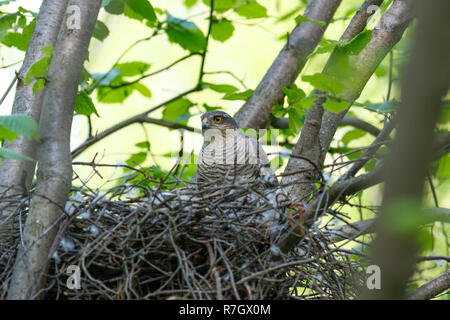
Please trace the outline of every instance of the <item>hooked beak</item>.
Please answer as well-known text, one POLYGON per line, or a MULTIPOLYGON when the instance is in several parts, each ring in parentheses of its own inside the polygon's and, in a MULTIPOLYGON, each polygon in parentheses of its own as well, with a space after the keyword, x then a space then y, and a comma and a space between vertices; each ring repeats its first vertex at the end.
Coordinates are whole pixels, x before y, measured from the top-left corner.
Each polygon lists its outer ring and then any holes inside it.
POLYGON ((203 132, 208 129, 210 128, 210 127, 209 123, 205 121, 206 122, 202 122, 202 130, 203 132))

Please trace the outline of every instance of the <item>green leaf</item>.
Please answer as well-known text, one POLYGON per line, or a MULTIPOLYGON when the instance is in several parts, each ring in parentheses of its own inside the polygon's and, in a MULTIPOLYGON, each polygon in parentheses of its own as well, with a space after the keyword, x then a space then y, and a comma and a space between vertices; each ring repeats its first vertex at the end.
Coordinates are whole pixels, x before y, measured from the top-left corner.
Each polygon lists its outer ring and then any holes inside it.
POLYGON ((305 112, 309 109, 313 107, 314 107, 314 101, 318 98, 314 96, 308 96, 295 103, 294 106, 298 109, 299 107, 305 112))
POLYGON ((175 122, 183 124, 187 124, 187 119, 184 119, 181 121, 178 120, 184 115, 189 115, 189 108, 193 105, 191 101, 187 99, 181 98, 165 106, 164 110, 163 111, 163 119, 168 121, 175 122))
POLYGON ((294 82, 289 88, 285 87, 282 88, 283 93, 286 95, 288 104, 290 105, 294 104, 304 98, 306 95, 304 91, 296 86, 294 82))
POLYGON ((128 62, 119 64, 115 67, 120 70, 120 76, 125 77, 130 77, 144 74, 150 67, 150 64, 143 62, 139 61, 135 61, 133 62, 128 62))
POLYGON ((227 94, 221 99, 228 100, 242 100, 246 101, 252 95, 253 91, 254 90, 249 89, 248 90, 241 92, 236 92, 228 94, 227 94))
POLYGON ((267 9, 263 6, 259 4, 256 0, 247 0, 247 1, 239 5, 237 9, 236 8, 236 13, 240 15, 249 19, 266 17, 267 15, 267 9))
POLYGON ((303 125, 303 123, 300 118, 300 115, 295 108, 290 108, 288 109, 289 123, 289 128, 295 133, 301 132, 300 131, 303 125))
POLYGON ((35 24, 35 20, 32 20, 28 25, 23 28, 22 33, 16 32, 10 32, 6 34, 3 38, 2 43, 7 46, 10 47, 15 47, 18 49, 22 51, 26 51, 34 29, 35 24))
POLYGON ((46 56, 44 57, 51 58, 53 55, 54 50, 53 46, 46 46, 40 49, 40 51, 46 56))
POLYGON ((440 114, 438 122, 440 124, 446 124, 450 122, 450 100, 444 100, 442 104, 441 114, 440 114))
POLYGON ((217 22, 214 22, 211 27, 211 34, 212 38, 216 40, 221 42, 225 42, 227 40, 232 36, 235 29, 232 23, 228 20, 224 18, 217 22))
POLYGON ((444 156, 439 160, 439 162, 438 167, 436 173, 437 178, 442 181, 447 179, 450 178, 450 155, 448 154, 444 156))
POLYGON ((137 82, 132 85, 133 89, 137 90, 139 92, 144 96, 148 98, 151 98, 152 94, 151 92, 144 84, 137 82))
POLYGON ((205 103, 202 104, 204 105, 202 105, 205 110, 206 110, 205 112, 213 111, 215 110, 219 110, 223 108, 220 107, 210 106, 205 103))
POLYGON ((109 31, 108 26, 107 28, 106 24, 101 21, 98 20, 96 23, 93 34, 94 35, 92 36, 101 41, 105 40, 108 36, 110 32, 109 31))
POLYGON ((375 73, 374 73, 377 78, 381 78, 387 75, 388 74, 388 70, 387 69, 384 65, 380 64, 375 71, 375 73))
POLYGON ((278 105, 274 105, 271 109, 271 112, 273 116, 278 117, 283 117, 285 116, 287 112, 287 108, 284 108, 284 106, 280 104, 276 104, 278 105))
POLYGON ((295 18, 295 22, 298 24, 304 22, 310 22, 318 25, 318 26, 322 27, 326 26, 326 22, 320 21, 309 19, 309 18, 304 16, 300 14, 295 18))
POLYGON ((180 19, 169 15, 165 22, 167 23, 166 30, 167 35, 170 42, 175 43, 179 45, 184 49, 188 50, 191 52, 198 52, 204 50, 206 41, 206 39, 202 31, 193 23, 189 21, 180 19))
POLYGON ((14 23, 15 23, 17 18, 19 14, 18 12, 14 12, 16 13, 12 13, 4 15, 0 17, 0 42, 4 42, 3 41, 5 37, 8 33, 8 30, 12 28, 14 23))
POLYGON ((0 116, 0 125, 7 129, 16 133, 24 136, 30 139, 38 140, 38 125, 35 120, 31 117, 27 115, 21 114, 14 114, 7 116, 0 116))
POLYGON ((356 55, 360 53, 367 45, 371 40, 372 38, 372 30, 365 30, 354 37, 351 41, 340 46, 340 49, 344 51, 346 54, 351 55, 356 55))
POLYGON ((1 148, 0 146, 0 158, 9 158, 17 160, 31 161, 34 162, 37 161, 30 157, 17 153, 4 148, 1 148))
MULTIPOLYGON (((97 92, 97 96, 98 100, 104 103, 121 103, 132 94, 135 89, 137 91, 146 97, 151 97, 152 95, 150 90, 144 85, 140 83, 136 82, 131 84, 126 84, 116 88, 105 86, 98 87, 97 92)), ((116 85, 121 85, 121 82, 116 85)))
POLYGON ((144 141, 142 142, 136 143, 135 145, 136 147, 145 149, 149 150, 150 148, 150 142, 148 141, 144 141))
MULTIPOLYGON (((214 11, 221 13, 225 12, 235 7, 239 0, 215 0, 214 3, 214 11)), ((211 0, 203 0, 203 3, 210 7, 211 4, 211 0)))
POLYGON ((36 80, 36 81, 33 87, 33 92, 34 94, 45 87, 45 79, 36 79, 47 76, 47 71, 50 65, 53 54, 53 46, 47 46, 40 49, 43 54, 45 54, 43 58, 37 61, 30 67, 25 76, 24 81, 24 85, 29 85, 36 80))
POLYGON ((343 136, 342 141, 344 144, 348 144, 350 141, 355 140, 361 138, 366 135, 367 132, 359 129, 354 129, 349 131, 343 136))
POLYGON ((377 161, 375 158, 371 158, 373 159, 369 159, 365 165, 362 167, 364 168, 366 172, 370 172, 371 171, 375 168, 377 161))
POLYGON ((18 21, 18 25, 23 28, 24 27, 26 26, 27 22, 27 21, 26 17, 22 15, 23 16, 20 16, 18 21))
POLYGON ((342 111, 347 109, 350 105, 350 103, 346 101, 342 101, 329 97, 323 105, 323 108, 328 111, 336 113, 338 113, 342 111))
POLYGON ((119 15, 124 13, 124 9, 125 5, 124 0, 112 0, 105 6, 105 10, 109 13, 115 15, 119 15))
POLYGON ((235 92, 239 89, 231 85, 225 84, 215 84, 204 82, 203 85, 209 88, 214 91, 221 93, 223 93, 230 94, 235 92))
POLYGON ((125 161, 128 165, 134 167, 134 166, 142 164, 146 159, 147 157, 147 152, 139 152, 135 154, 134 154, 129 158, 126 160, 125 161))
POLYGON ((315 52, 314 54, 321 54, 331 52, 334 48, 340 44, 340 42, 339 41, 324 39, 322 39, 319 43, 318 47, 315 52))
POLYGON ((77 96, 76 98, 75 107, 75 112, 78 114, 86 115, 88 116, 92 114, 93 113, 97 115, 97 117, 100 117, 91 98, 90 97, 85 91, 80 91, 77 96))
MULTIPOLYGON (((363 153, 363 151, 359 150, 361 151, 355 151, 351 153, 349 153, 346 155, 349 160, 355 160, 361 157, 363 153)), ((346 151, 349 152, 353 150, 354 150, 356 149, 351 149, 346 151)))
POLYGON ((30 67, 25 76, 24 80, 24 84, 26 85, 30 85, 36 78, 37 77, 43 77, 47 76, 47 71, 50 65, 51 60, 52 56, 53 49, 52 45, 47 47, 41 48, 41 52, 45 55, 44 56, 43 58, 37 61, 30 67))
POLYGON ((152 6, 148 0, 125 0, 125 3, 136 13, 151 22, 155 22, 157 19, 154 10, 152 6))
POLYGON ((336 95, 341 93, 346 89, 345 85, 341 81, 334 77, 326 74, 321 73, 317 73, 313 75, 308 75, 302 76, 302 80, 311 84, 315 88, 319 90, 328 92, 336 95))
POLYGON ((15 140, 16 139, 18 135, 17 133, 10 130, 1 125, 0 126, 0 140, 6 139, 7 140, 11 142, 15 140))
POLYGON ((124 102, 125 99, 131 95, 133 91, 133 87, 131 86, 125 86, 118 88, 114 89, 107 87, 98 87, 97 92, 97 97, 98 101, 105 103, 120 103, 124 102))
POLYGON ((27 13, 31 14, 34 18, 37 18, 38 14, 38 13, 27 9, 21 6, 18 7, 18 8, 21 13, 27 13))
POLYGON ((44 89, 45 88, 46 80, 44 79, 37 79, 32 89, 34 95, 35 94, 39 91, 44 89))
POLYGON ((198 1, 199 0, 184 0, 184 5, 188 8, 190 8, 195 5, 198 1))

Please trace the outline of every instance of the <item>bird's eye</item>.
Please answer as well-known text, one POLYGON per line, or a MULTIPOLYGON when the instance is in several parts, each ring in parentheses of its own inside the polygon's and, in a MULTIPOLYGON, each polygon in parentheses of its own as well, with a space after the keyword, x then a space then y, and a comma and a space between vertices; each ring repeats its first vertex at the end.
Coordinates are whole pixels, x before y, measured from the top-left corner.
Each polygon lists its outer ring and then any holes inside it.
POLYGON ((221 124, 223 120, 223 117, 221 116, 215 116, 213 119, 214 123, 219 124, 221 124))

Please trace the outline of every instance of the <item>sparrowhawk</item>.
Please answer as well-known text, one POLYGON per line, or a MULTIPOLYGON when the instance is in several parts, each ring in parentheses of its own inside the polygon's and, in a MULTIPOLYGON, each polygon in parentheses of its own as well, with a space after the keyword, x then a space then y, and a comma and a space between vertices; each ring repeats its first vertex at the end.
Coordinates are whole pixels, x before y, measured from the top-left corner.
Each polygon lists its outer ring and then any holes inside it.
POLYGON ((210 182, 240 184, 262 184, 266 183, 273 184, 278 183, 267 156, 260 144, 255 138, 245 134, 241 131, 233 117, 222 111, 211 111, 202 115, 202 130, 204 142, 198 157, 196 178, 198 183, 210 182))

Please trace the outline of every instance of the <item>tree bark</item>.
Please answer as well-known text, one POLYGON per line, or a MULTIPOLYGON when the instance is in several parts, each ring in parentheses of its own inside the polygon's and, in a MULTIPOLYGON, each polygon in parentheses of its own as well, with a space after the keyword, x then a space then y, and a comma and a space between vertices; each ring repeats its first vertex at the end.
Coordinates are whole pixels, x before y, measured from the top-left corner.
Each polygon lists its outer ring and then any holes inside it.
POLYGON ((426 176, 433 156, 432 152, 434 131, 442 106, 442 99, 447 94, 450 84, 450 74, 447 69, 450 64, 450 43, 444 39, 450 39, 450 21, 447 16, 450 11, 450 2, 446 0, 435 0, 432 5, 423 1, 418 1, 418 23, 412 47, 412 55, 403 77, 402 90, 402 99, 398 115, 398 130, 391 153, 388 157, 382 207, 372 253, 372 263, 379 266, 381 271, 381 290, 367 290, 362 294, 362 298, 379 299, 404 299, 407 282, 414 270, 417 247, 417 227, 414 220, 423 216, 418 207, 422 198, 426 176), (416 206, 398 207, 409 201, 417 201, 416 206), (414 223, 405 230, 403 223, 414 223))
MULTIPOLYGON (((308 110, 300 137, 293 150, 294 157, 290 158, 285 170, 282 184, 287 186, 286 191, 296 200, 306 199, 315 189, 315 183, 317 176, 313 171, 311 163, 302 159, 306 157, 320 168, 322 168, 328 148, 337 129, 348 109, 337 114, 323 110, 322 106, 326 99, 318 97, 313 108, 308 110), (302 183, 294 183, 297 181, 302 183)), ((342 94, 343 98, 348 101, 353 102, 358 98, 366 84, 379 64, 396 43, 400 40, 406 28, 409 24, 413 16, 413 0, 395 0, 386 11, 373 31, 372 39, 360 53, 349 58, 349 65, 353 72, 351 79, 347 83, 346 89, 342 94)), ((334 74, 330 68, 332 64, 328 62, 323 72, 340 78, 340 74, 334 74)), ((361 25, 358 21, 359 29, 349 25, 352 32, 362 31, 365 25, 361 25)), ((357 36, 346 31, 346 37, 357 36)), ((334 51, 329 60, 333 60, 334 51)))
POLYGON ((315 23, 309 22, 302 22, 293 29, 292 33, 288 35, 288 41, 279 54, 255 90, 252 95, 236 114, 235 118, 239 126, 257 129, 269 127, 270 121, 271 108, 282 101, 284 94, 281 88, 291 86, 295 81, 305 64, 309 56, 313 51, 321 39, 327 27, 339 5, 342 0, 317 0, 315 1, 308 1, 308 5, 303 15, 312 20, 325 22, 326 26, 322 27, 315 23))
MULTIPOLYGON (((19 80, 16 89, 15 97, 12 109, 12 114, 25 114, 30 116, 39 122, 41 111, 42 102, 45 90, 41 90, 34 95, 32 90, 33 84, 25 86, 23 80, 30 67, 36 62, 43 58, 41 49, 46 46, 54 46, 56 41, 67 6, 68 0, 47 0, 42 3, 23 63, 18 75, 19 80)), ((5 158, 0 165, 0 199, 8 197, 20 196, 29 190, 36 166, 35 162, 5 158)), ((25 155, 32 158, 36 158, 36 142, 19 135, 13 142, 5 142, 4 147, 11 151, 25 155)), ((0 241, 9 234, 5 221, 14 213, 16 208, 11 207, 7 202, 5 205, 0 204, 0 226, 5 222, 4 228, 0 228, 0 241)))
MULTIPOLYGON (((23 236, 24 247, 20 248, 17 258, 8 294, 8 299, 31 299, 36 298, 42 286, 49 256, 58 228, 58 220, 64 214, 63 210, 71 187, 72 173, 70 150, 70 134, 75 102, 83 64, 87 55, 89 43, 93 32, 102 0, 71 0, 68 5, 79 7, 79 28, 69 28, 68 24, 64 23, 61 28, 48 74, 48 80, 44 94, 39 133, 40 141, 37 152, 38 166, 36 191, 33 195, 29 214, 26 221, 23 236)), ((65 18, 67 22, 70 14, 76 19, 76 11, 68 13, 65 18)))
POLYGON ((425 284, 419 288, 409 295, 408 294, 407 299, 412 300, 428 300, 433 298, 444 291, 450 288, 450 270, 437 278, 425 284))

